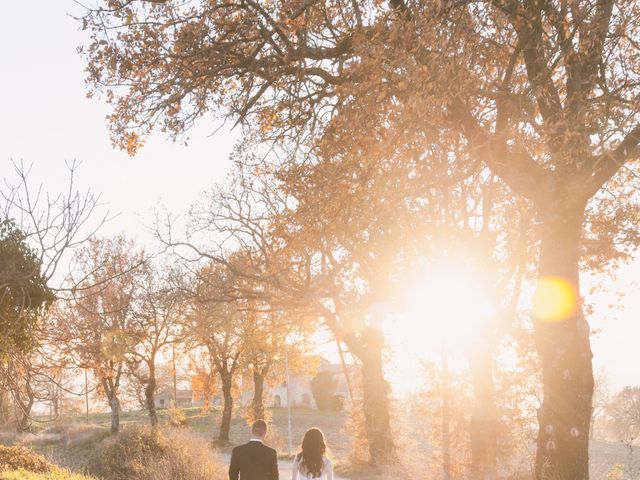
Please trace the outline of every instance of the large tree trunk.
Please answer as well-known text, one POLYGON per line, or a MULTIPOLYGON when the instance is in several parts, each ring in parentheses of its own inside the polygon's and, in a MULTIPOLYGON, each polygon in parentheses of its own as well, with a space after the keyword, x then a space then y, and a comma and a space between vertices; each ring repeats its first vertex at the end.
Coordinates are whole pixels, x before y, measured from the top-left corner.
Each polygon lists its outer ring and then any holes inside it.
POLYGON ((487 480, 496 478, 497 430, 498 421, 494 398, 493 361, 489 345, 483 344, 477 346, 475 355, 470 358, 470 362, 474 393, 474 403, 470 428, 471 446, 471 471, 473 480, 487 480))
POLYGON ((28 431, 31 425, 31 411, 35 400, 35 396, 29 382, 31 377, 24 378, 25 385, 24 393, 20 391, 20 386, 16 390, 14 400, 16 404, 17 408, 16 428, 18 432, 24 432, 28 431))
MULTIPOLYGON (((150 423, 153 428, 156 428, 158 424, 158 420, 155 403, 155 394, 157 385, 156 383, 155 370, 155 366, 152 362, 149 366, 149 371, 148 380, 145 389, 145 402, 149 417, 150 423)), ((177 407, 177 399, 174 398, 174 402, 177 407)))
POLYGON ((19 402, 18 416, 17 419, 16 428, 18 432, 27 432, 31 425, 31 419, 30 414, 33 403, 33 399, 29 399, 25 402, 21 400, 19 402))
POLYGON ((365 419, 365 426, 371 460, 372 465, 388 465, 398 462, 397 453, 391 430, 390 407, 390 387, 383 374, 383 338, 382 333, 370 328, 366 333, 366 346, 360 353, 359 357, 362 362, 363 408, 365 419))
POLYGON ((4 391, 5 390, 0 390, 0 429, 5 428, 9 420, 9 397, 8 392, 4 391))
POLYGON ((109 403, 111 411, 111 423, 110 432, 112 435, 116 435, 119 433, 120 425, 120 403, 116 394, 112 394, 109 399, 109 403))
POLYGON ((231 374, 221 372, 222 389, 223 399, 223 409, 218 437, 218 441, 223 442, 229 442, 230 428, 233 408, 232 385, 232 381, 231 374))
POLYGON ((53 396, 52 399, 52 403, 53 417, 57 420, 60 416, 60 396, 58 391, 56 391, 53 396))
MULTIPOLYGON (((536 303, 540 297, 534 303, 534 319, 536 344, 542 366, 543 380, 543 402, 538 412, 539 430, 537 442, 536 475, 537 480, 557 479, 570 480, 586 480, 589 476, 588 451, 593 389, 592 353, 590 348, 589 327, 584 317, 579 294, 579 266, 581 233, 584 208, 545 212, 542 218, 543 224, 539 269, 539 282, 551 278, 558 282, 564 282, 569 291, 573 291, 576 301, 575 308, 562 318, 544 318, 536 313, 536 303)), ((540 295, 541 289, 535 295, 540 295)))
POLYGON ((16 428, 17 432, 23 433, 28 431, 30 426, 30 422, 29 415, 23 411, 21 409, 18 414, 17 422, 16 424, 16 428))
POLYGON ((254 370, 253 374, 254 392, 252 403, 252 411, 253 419, 255 420, 264 418, 264 374, 258 370, 254 370))

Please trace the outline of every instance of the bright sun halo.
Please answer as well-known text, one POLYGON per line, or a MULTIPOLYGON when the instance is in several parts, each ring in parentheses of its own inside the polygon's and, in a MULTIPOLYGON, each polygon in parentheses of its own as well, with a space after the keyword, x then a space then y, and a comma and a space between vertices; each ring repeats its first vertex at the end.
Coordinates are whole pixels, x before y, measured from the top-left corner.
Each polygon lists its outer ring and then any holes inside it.
POLYGON ((385 324, 385 333, 394 353, 393 365, 389 371, 389 376, 394 386, 400 394, 415 391, 419 387, 422 376, 421 361, 439 361, 443 347, 452 354, 456 353, 456 360, 452 359, 452 369, 464 368, 463 351, 473 337, 481 334, 495 312, 494 308, 480 278, 475 277, 465 270, 452 267, 429 270, 428 274, 424 274, 414 277, 408 282, 403 296, 403 308, 385 324))
POLYGON ((479 332, 481 325, 494 314, 494 308, 485 293, 482 283, 476 278, 466 272, 451 268, 434 271, 416 280, 409 291, 407 302, 407 323, 406 327, 409 334, 420 336, 425 335, 436 336, 447 342, 451 342, 457 338, 479 332))

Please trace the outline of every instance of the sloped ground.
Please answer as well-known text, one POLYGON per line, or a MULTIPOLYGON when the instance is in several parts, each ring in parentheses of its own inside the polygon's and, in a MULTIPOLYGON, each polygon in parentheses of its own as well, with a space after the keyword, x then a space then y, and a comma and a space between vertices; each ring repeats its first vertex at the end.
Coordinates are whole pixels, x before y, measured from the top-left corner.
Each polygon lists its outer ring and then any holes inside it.
POLYGON ((52 464, 41 455, 36 454, 26 447, 18 446, 9 447, 0 445, 0 480, 93 480, 89 477, 76 474, 52 464))
MULTIPOLYGON (((296 407, 292 411, 292 450, 297 451, 304 434, 308 428, 316 427, 324 431, 332 456, 339 459, 346 459, 351 449, 351 439, 344 429, 348 416, 343 412, 321 411, 296 407)), ((204 441, 213 442, 217 437, 220 414, 219 410, 203 415, 200 408, 189 408, 183 410, 187 418, 187 429, 201 435, 204 441)), ((270 422, 268 443, 278 450, 280 454, 287 454, 287 408, 269 409, 270 422)), ((234 445, 243 443, 250 437, 247 424, 243 417, 243 411, 239 410, 232 420, 229 445, 216 445, 222 452, 228 453, 234 445)), ((110 418, 108 413, 89 415, 89 427, 86 426, 86 418, 82 416, 65 420, 66 425, 76 425, 78 430, 96 428, 100 428, 104 431, 108 431, 110 418)), ((26 439, 26 443, 41 444, 56 444, 64 434, 58 433, 56 429, 48 429, 26 439)), ((148 424, 148 418, 145 411, 125 412, 121 415, 121 425, 125 427, 131 425, 148 424)), ((166 423, 168 414, 167 410, 158 411, 161 425, 166 423)))
MULTIPOLYGON (((279 477, 284 480, 289 480, 292 476, 292 470, 293 464, 292 460, 288 459, 280 459, 278 463, 279 471, 279 477)), ((230 459, 230 454, 223 454, 222 458, 226 466, 228 466, 230 459)), ((334 480, 348 480, 347 478, 342 476, 334 475, 334 480)))
MULTIPOLYGON (((45 430, 35 435, 29 435, 16 439, 10 435, 3 440, 0 433, 0 443, 12 443, 18 440, 29 445, 55 462, 73 470, 82 471, 82 462, 95 447, 96 443, 108 435, 109 416, 105 414, 93 414, 88 426, 84 417, 68 420, 64 425, 45 430)), ((346 414, 338 412, 323 412, 307 409, 292 409, 293 452, 297 451, 304 432, 312 426, 321 428, 325 433, 334 463, 343 477, 371 480, 378 478, 370 472, 360 471, 348 465, 353 439, 344 429, 348 419, 346 414)), ((624 444, 599 441, 593 441, 590 450, 592 480, 615 478, 629 479, 633 473, 640 480, 640 446, 631 455, 628 449, 624 444)), ((287 409, 270 409, 271 421, 268 443, 280 452, 281 478, 287 480, 290 476, 290 460, 286 459, 287 447, 287 409)), ((406 434, 398 442, 403 453, 419 457, 422 465, 432 456, 424 439, 418 438, 417 433, 427 428, 423 419, 412 418, 408 425, 404 421, 397 426, 406 434)), ((216 412, 203 415, 199 408, 184 410, 188 420, 188 430, 194 433, 206 444, 211 444, 216 437, 220 413, 216 412)), ((231 443, 216 446, 223 455, 228 454, 233 446, 245 442, 248 437, 248 429, 241 412, 232 420, 231 443)), ((147 424, 148 420, 145 412, 123 413, 122 423, 126 426, 147 424)), ((161 423, 166 423, 167 411, 160 411, 161 423)), ((383 475, 384 480, 392 480, 394 475, 383 475)))

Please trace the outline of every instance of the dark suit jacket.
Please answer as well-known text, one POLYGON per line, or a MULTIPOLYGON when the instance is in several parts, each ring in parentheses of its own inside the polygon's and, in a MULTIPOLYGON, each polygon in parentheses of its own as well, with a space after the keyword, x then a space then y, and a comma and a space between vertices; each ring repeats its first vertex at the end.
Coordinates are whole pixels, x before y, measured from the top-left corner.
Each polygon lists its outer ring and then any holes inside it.
POLYGON ((246 444, 238 446, 233 449, 229 469, 229 480, 256 480, 278 480, 278 475, 277 454, 275 450, 258 441, 251 441, 246 444))

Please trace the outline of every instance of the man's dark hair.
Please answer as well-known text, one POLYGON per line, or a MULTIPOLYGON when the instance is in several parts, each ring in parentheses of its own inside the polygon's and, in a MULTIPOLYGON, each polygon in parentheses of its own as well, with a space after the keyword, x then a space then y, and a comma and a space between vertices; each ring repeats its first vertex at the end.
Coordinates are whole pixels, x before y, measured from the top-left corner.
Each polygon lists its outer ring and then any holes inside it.
POLYGON ((261 437, 265 436, 267 432, 268 428, 267 424, 265 420, 260 419, 253 422, 251 429, 252 434, 261 437))

